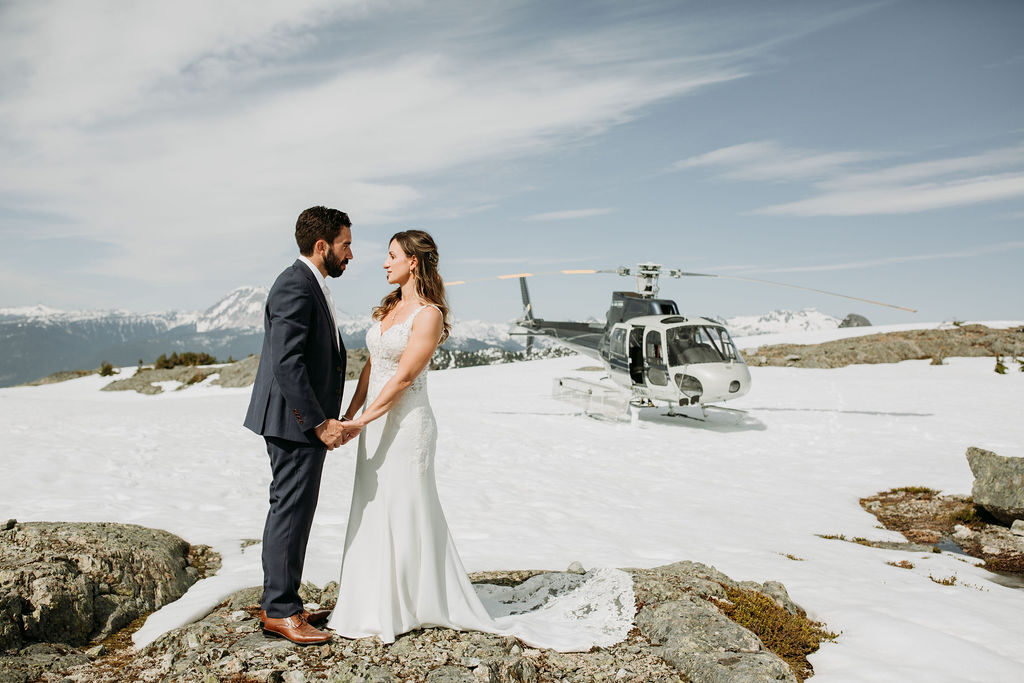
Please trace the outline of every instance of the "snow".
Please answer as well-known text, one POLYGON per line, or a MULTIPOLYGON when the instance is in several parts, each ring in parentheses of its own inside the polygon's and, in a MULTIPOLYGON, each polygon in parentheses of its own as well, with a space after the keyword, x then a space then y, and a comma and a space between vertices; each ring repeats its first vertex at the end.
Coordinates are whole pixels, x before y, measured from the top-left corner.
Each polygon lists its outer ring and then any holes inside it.
MULTIPOLYGON (((527 568, 565 569, 575 559, 587 566, 648 567, 686 559, 715 566, 737 580, 782 580, 795 601, 842 636, 811 657, 818 681, 1018 681, 1024 664, 1024 590, 1005 587, 965 556, 883 550, 819 537, 819 533, 902 541, 858 505, 858 498, 897 486, 928 486, 949 493, 970 494, 972 478, 964 453, 972 444, 1009 456, 1024 456, 1024 421, 1019 420, 1024 373, 994 374, 992 358, 951 358, 941 367, 922 361, 822 370, 752 366, 753 390, 729 405, 747 414, 714 411, 706 424, 648 411, 639 424, 583 417, 576 406, 551 398, 552 378, 569 374, 597 379, 601 373, 577 371, 588 359, 567 358, 434 372, 428 382, 440 429, 436 477, 448 520, 468 570, 527 568), (885 564, 906 559, 916 566, 910 571, 885 564), (959 579, 953 586, 938 585, 928 577, 959 579)), ((153 615, 135 638, 139 645, 204 613, 234 589, 261 583, 260 545, 241 550, 241 540, 261 537, 270 473, 262 440, 240 427, 250 391, 207 385, 154 396, 98 391, 108 379, 90 376, 60 384, 0 389, 0 424, 5 484, 0 519, 128 522, 166 529, 193 543, 208 543, 224 556, 224 570, 196 584, 182 599, 153 615)), ((354 444, 329 453, 304 577, 320 585, 337 578, 352 482, 354 444)), ((755 343, 808 343, 917 325, 760 335, 755 343)))

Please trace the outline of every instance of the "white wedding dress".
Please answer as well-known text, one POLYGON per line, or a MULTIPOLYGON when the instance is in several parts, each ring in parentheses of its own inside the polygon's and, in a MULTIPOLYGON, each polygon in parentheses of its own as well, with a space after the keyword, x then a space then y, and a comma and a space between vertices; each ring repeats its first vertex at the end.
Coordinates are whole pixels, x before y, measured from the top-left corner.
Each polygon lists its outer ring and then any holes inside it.
MULTIPOLYGON (((338 602, 326 625, 345 638, 376 636, 386 644, 411 629, 436 626, 517 636, 531 646, 567 651, 585 651, 594 645, 609 646, 624 639, 631 627, 635 608, 631 576, 617 569, 598 569, 585 575, 559 574, 539 575, 516 587, 474 586, 468 579, 450 533, 436 489, 434 463, 437 428, 427 395, 427 373, 424 369, 385 416, 369 424, 359 435, 355 478, 343 556, 338 602)), ((370 404, 394 373, 408 341, 411 324, 423 307, 382 334, 380 322, 370 328, 366 341, 372 360, 366 406, 370 404)))

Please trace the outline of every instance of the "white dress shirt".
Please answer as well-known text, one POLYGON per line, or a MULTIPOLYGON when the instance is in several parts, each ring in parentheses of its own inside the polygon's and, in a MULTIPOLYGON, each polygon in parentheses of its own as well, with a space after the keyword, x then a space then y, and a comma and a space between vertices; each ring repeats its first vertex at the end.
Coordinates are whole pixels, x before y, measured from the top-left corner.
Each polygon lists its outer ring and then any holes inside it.
POLYGON ((335 313, 335 305, 329 289, 327 286, 325 278, 318 268, 306 257, 300 254, 299 259, 304 262, 314 275, 323 292, 327 302, 333 328, 335 332, 338 347, 340 350, 340 333, 336 322, 335 313))

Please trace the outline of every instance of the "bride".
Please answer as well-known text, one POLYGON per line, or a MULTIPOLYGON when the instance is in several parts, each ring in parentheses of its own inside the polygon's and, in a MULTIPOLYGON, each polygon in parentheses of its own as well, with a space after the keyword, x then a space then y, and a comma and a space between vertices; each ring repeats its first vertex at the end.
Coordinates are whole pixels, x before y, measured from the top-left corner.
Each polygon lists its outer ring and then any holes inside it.
POLYGON ((536 577, 515 590, 481 585, 479 594, 470 582, 454 544, 437 493, 434 464, 437 427, 427 394, 427 367, 436 347, 448 337, 450 326, 443 282, 438 273, 438 250, 429 233, 411 229, 392 236, 384 266, 389 284, 397 285, 372 312, 376 323, 367 331, 366 343, 370 355, 343 421, 346 441, 358 435, 356 470, 342 562, 339 598, 326 626, 349 638, 376 636, 388 644, 398 635, 420 627, 436 626, 514 635, 530 645, 567 651, 586 650, 595 645, 608 646, 623 639, 631 626, 634 608, 631 578, 620 570, 598 570, 584 576, 553 574, 536 577))

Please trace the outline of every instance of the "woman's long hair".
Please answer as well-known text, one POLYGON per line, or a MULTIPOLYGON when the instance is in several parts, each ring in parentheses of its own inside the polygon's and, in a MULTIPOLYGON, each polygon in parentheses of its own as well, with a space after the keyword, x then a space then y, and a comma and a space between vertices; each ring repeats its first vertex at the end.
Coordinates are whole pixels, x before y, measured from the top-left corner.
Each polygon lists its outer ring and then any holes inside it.
MULTIPOLYGON (((442 314, 443 329, 439 344, 443 343, 449 335, 451 327, 449 320, 449 310, 445 295, 444 283, 438 272, 438 264, 439 256, 436 244, 431 236, 427 232, 420 230, 408 230, 394 234, 389 242, 397 241, 403 252, 408 256, 416 258, 416 267, 413 273, 415 280, 417 293, 420 299, 439 308, 442 314)), ((372 315, 373 320, 383 320, 402 299, 401 286, 386 295, 374 309, 372 315)))

